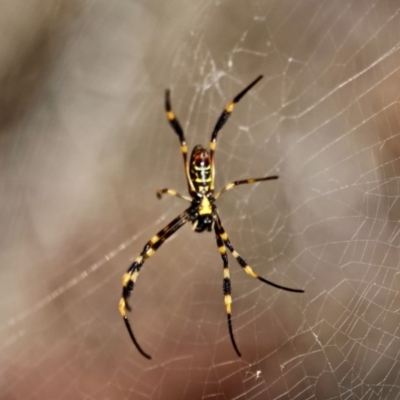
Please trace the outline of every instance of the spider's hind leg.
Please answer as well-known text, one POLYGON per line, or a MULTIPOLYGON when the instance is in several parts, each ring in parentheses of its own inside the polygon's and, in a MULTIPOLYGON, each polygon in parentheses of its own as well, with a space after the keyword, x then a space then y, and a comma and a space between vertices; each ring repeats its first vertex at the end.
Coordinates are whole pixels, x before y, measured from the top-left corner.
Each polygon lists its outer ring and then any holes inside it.
POLYGON ((235 351, 240 358, 241 354, 239 350, 234 337, 233 330, 231 315, 231 305, 232 301, 231 294, 231 283, 229 271, 228 257, 226 252, 226 248, 223 241, 218 232, 214 224, 214 228, 216 236, 216 240, 219 252, 223 261, 223 291, 226 310, 228 325, 229 332, 231 341, 235 351))
POLYGON ((134 335, 126 312, 131 310, 128 300, 132 293, 139 273, 145 261, 153 255, 164 242, 189 220, 189 212, 186 210, 167 225, 148 241, 144 247, 141 253, 131 265, 123 276, 122 281, 122 295, 119 302, 119 310, 132 341, 141 355, 148 359, 152 358, 145 352, 138 343, 134 335))
POLYGON ((287 291, 299 293, 304 293, 305 290, 292 288, 280 285, 266 279, 258 275, 246 262, 239 254, 234 248, 231 243, 228 236, 222 226, 219 216, 217 216, 216 227, 216 231, 219 235, 238 263, 246 273, 250 276, 276 288, 281 289, 287 291))

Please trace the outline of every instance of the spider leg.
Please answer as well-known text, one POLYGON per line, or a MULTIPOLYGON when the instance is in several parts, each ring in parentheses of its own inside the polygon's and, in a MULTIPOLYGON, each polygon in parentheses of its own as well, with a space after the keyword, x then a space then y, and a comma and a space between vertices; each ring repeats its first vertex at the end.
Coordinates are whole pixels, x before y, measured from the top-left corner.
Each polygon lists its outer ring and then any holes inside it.
POLYGON ((229 183, 220 191, 214 196, 216 200, 217 199, 225 192, 229 190, 230 190, 236 186, 244 184, 249 184, 263 181, 272 180, 278 179, 278 176, 267 176, 269 177, 255 178, 251 178, 243 180, 236 181, 229 183))
MULTIPOLYGON (((212 173, 212 177, 215 178, 214 159, 214 153, 216 148, 217 142, 217 136, 219 132, 225 124, 227 120, 232 112, 235 106, 247 92, 261 80, 263 76, 261 75, 258 77, 237 95, 234 98, 225 108, 218 119, 211 136, 210 147, 210 161, 212 173)), ((211 182, 210 189, 213 190, 214 188, 214 178, 211 182)))
POLYGON ((228 323, 228 327, 231 341, 235 351, 240 358, 241 354, 238 348, 234 338, 232 322, 231 317, 231 305, 232 301, 231 296, 231 282, 229 272, 229 268, 228 259, 225 246, 223 241, 218 232, 216 227, 214 226, 216 236, 216 240, 219 252, 223 261, 223 291, 226 309, 228 323))
POLYGON ((163 194, 168 194, 168 195, 177 197, 187 201, 192 202, 192 199, 189 197, 181 194, 172 189, 164 188, 165 189, 158 190, 156 193, 158 199, 161 199, 163 194))
POLYGON ((170 99, 170 91, 168 88, 165 93, 165 109, 168 120, 172 128, 179 138, 180 143, 180 147, 183 158, 184 165, 186 178, 190 194, 195 192, 195 188, 189 174, 189 167, 187 159, 187 153, 188 151, 183 129, 182 128, 178 120, 172 110, 170 99))
POLYGON ((126 326, 130 336, 134 344, 142 356, 148 359, 152 358, 146 353, 143 350, 136 340, 127 316, 127 311, 132 310, 128 303, 128 298, 130 297, 135 285, 139 273, 146 259, 150 258, 166 240, 170 237, 181 227, 188 221, 188 210, 186 210, 167 225, 148 241, 144 247, 141 253, 131 265, 123 276, 122 281, 122 295, 119 304, 119 311, 124 320, 126 326))
POLYGON ((250 276, 276 288, 292 292, 300 293, 304 293, 304 290, 291 288, 280 285, 266 279, 258 275, 246 262, 233 247, 223 227, 222 228, 221 220, 217 214, 216 226, 216 230, 226 246, 230 251, 244 271, 250 276))

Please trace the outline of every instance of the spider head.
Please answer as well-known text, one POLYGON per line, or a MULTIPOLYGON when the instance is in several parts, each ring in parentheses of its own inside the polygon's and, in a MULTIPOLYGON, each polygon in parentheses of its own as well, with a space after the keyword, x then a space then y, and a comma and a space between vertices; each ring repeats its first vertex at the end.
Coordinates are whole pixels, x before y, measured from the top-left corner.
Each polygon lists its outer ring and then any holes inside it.
POLYGON ((210 156, 208 151, 201 145, 196 145, 193 149, 191 154, 190 161, 190 166, 194 173, 194 168, 195 166, 198 171, 200 169, 209 167, 210 163, 210 156))

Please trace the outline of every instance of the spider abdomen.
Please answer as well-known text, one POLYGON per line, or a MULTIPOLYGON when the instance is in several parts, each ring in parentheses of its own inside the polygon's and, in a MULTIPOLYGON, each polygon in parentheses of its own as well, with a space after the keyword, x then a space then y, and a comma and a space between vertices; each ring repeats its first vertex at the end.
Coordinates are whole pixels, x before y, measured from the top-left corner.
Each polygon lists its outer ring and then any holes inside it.
POLYGON ((212 178, 210 158, 209 152, 200 145, 194 147, 191 155, 190 162, 189 174, 195 188, 196 192, 201 193, 208 193, 210 189, 212 178))

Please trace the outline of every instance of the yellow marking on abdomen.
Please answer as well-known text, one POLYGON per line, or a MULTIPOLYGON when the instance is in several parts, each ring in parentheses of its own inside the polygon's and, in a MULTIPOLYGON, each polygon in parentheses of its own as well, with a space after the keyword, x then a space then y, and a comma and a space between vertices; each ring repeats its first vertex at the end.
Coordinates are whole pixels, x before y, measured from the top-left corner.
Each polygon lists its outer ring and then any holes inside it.
POLYGON ((194 181, 199 183, 204 182, 209 182, 211 181, 211 177, 210 177, 206 179, 200 178, 196 178, 194 181))
POLYGON ((246 273, 254 278, 256 278, 257 280, 258 276, 255 272, 254 272, 250 266, 246 266, 244 269, 246 273))

